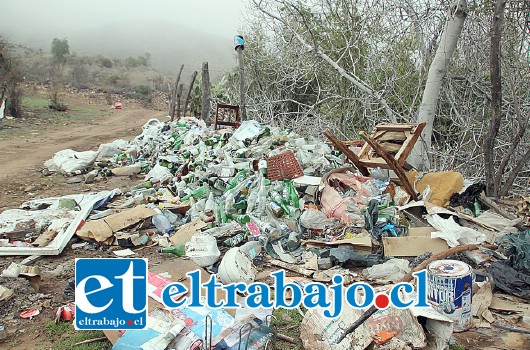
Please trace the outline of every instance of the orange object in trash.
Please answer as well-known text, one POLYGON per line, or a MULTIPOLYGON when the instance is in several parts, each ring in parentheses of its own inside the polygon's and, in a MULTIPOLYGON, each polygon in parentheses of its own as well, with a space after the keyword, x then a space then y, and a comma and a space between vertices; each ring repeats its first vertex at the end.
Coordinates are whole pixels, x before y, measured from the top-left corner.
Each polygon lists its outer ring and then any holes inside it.
POLYGON ((385 343, 392 338, 397 335, 397 332, 393 331, 383 331, 376 334, 372 337, 374 341, 377 345, 381 345, 385 343))

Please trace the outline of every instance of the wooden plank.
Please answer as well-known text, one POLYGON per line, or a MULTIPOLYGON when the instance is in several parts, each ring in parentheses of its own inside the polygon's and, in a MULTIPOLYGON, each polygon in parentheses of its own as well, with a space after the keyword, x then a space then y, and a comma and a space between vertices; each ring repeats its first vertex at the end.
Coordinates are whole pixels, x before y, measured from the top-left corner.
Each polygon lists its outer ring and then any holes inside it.
MULTIPOLYGON (((368 158, 369 156, 370 151, 372 150, 370 146, 366 143, 364 143, 364 145, 359 153, 358 159, 368 158)), ((377 138, 381 136, 386 132, 384 131, 377 131, 377 129, 374 129, 372 136, 373 138, 377 138)))
POLYGON ((365 133, 361 131, 360 135, 386 162, 390 167, 396 174, 401 182, 406 191, 410 194, 413 200, 418 200, 417 194, 409 182, 403 169, 399 163, 379 145, 379 143, 371 138, 365 133))
POLYGON ((376 126, 377 130, 400 131, 412 131, 417 127, 417 123, 408 123, 390 124, 382 123, 384 124, 379 124, 376 126))
POLYGON ((401 165, 405 163, 411 152, 414 146, 421 135, 421 133, 425 127, 426 123, 419 123, 416 128, 410 137, 404 142, 400 151, 396 154, 395 158, 397 162, 401 165))
POLYGON ((396 154, 401 151, 402 147, 402 145, 389 142, 384 142, 380 144, 387 152, 392 153, 396 153, 396 154))
POLYGON ((401 131, 397 132, 393 131, 384 131, 384 134, 376 138, 375 137, 371 137, 379 142, 390 141, 391 141, 404 143, 407 139, 407 138, 405 134, 406 131, 401 131))
POLYGON ((362 164, 368 168, 374 168, 379 167, 383 169, 390 169, 389 165, 386 162, 383 158, 371 158, 373 159, 364 160, 360 160, 362 164))
POLYGON ((358 156, 346 146, 338 139, 328 130, 322 132, 332 143, 335 147, 341 151, 350 161, 352 161, 357 168, 363 176, 371 176, 368 170, 359 160, 358 156))

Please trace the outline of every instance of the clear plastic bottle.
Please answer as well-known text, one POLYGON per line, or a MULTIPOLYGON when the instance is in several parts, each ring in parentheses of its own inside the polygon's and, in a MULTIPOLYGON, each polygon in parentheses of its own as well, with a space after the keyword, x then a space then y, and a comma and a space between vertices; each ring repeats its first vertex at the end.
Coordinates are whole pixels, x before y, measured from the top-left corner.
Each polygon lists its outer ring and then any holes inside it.
POLYGON ((258 202, 258 196, 259 198, 258 191, 260 190, 256 189, 253 189, 255 190, 251 190, 247 199, 247 206, 246 213, 249 214, 253 211, 256 206, 256 205, 258 202))
POLYGON ((210 216, 214 215, 215 211, 215 203, 214 196, 213 192, 210 192, 208 199, 206 202, 204 211, 205 215, 210 216))
POLYGON ((169 220, 164 214, 160 213, 152 217, 152 222, 155 227, 160 231, 164 233, 170 233, 174 231, 174 230, 169 220))

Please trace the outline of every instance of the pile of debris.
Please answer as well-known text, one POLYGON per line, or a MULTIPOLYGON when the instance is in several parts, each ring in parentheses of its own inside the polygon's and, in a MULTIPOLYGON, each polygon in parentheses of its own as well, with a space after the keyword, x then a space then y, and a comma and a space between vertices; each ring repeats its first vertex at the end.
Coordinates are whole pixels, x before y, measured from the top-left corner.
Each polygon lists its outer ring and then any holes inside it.
MULTIPOLYGON (((431 309, 405 309, 367 310, 364 323, 345 331, 344 325, 354 324, 364 313, 358 309, 347 309, 339 321, 327 319, 319 308, 307 312, 301 325, 301 339, 306 349, 364 349, 373 343, 444 349, 454 331, 463 331, 473 327, 502 326, 505 318, 489 310, 506 310, 506 296, 493 290, 530 300, 530 231, 525 231, 521 220, 510 216, 484 195, 482 184, 466 184, 461 174, 454 172, 416 173, 405 161, 423 125, 397 124, 383 125, 370 136, 363 134, 364 143, 341 142, 328 132, 329 144, 251 121, 245 121, 236 129, 214 130, 195 118, 183 118, 175 122, 163 122, 153 119, 144 125, 142 133, 131 141, 120 140, 100 146, 98 151, 76 152, 70 149, 59 152, 45 164, 49 171, 79 178, 87 183, 101 181, 110 176, 146 177, 126 194, 118 190, 29 201, 17 209, 7 210, 0 214, 0 255, 58 255, 75 235, 81 241, 72 245, 73 249, 109 249, 118 257, 139 256, 142 248, 151 246, 179 257, 179 264, 166 264, 150 269, 149 282, 155 291, 200 267, 205 280, 214 273, 222 283, 265 281, 269 272, 281 268, 298 275, 296 283, 331 282, 334 275, 342 275, 346 285, 365 280, 380 285, 382 292, 397 282, 410 281, 415 270, 428 268, 431 309), (464 281, 468 286, 450 300, 438 300, 436 289, 448 287, 437 283, 442 277, 459 288, 464 281), (381 322, 390 318, 397 322, 381 322)), ((170 348, 187 349, 198 342, 205 342, 223 349, 234 349, 246 341, 249 348, 263 348, 276 334, 269 326, 271 310, 200 310, 184 308, 167 311, 152 306, 150 316, 150 331, 139 337, 138 331, 106 332, 116 349, 143 345, 150 349, 163 349, 169 345, 160 340, 171 331, 170 348), (180 324, 182 319, 194 320, 193 324, 180 324), (213 323, 207 336, 207 322, 213 323)), ((9 289, 0 285, 0 301, 9 299, 9 289)), ((157 301, 161 298, 154 292, 150 296, 157 301)))

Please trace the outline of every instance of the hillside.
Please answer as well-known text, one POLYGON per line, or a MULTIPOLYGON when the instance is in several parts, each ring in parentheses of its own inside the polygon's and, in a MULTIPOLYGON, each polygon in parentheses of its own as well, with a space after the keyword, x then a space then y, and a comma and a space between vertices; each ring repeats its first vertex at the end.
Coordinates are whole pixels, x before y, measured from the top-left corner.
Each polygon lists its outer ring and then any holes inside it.
POLYGON ((193 70, 200 69, 202 61, 209 61, 210 75, 214 81, 227 71, 234 67, 236 63, 232 47, 232 38, 221 38, 167 22, 160 22, 153 20, 147 20, 139 25, 133 25, 129 22, 118 19, 114 22, 95 26, 89 30, 84 29, 70 30, 60 32, 48 29, 41 31, 24 31, 10 25, 5 21, 0 21, 0 35, 5 37, 11 42, 18 43, 31 49, 49 52, 51 42, 54 37, 67 38, 72 52, 76 53, 80 56, 95 56, 100 55, 115 59, 124 59, 130 56, 137 56, 149 53, 151 57, 151 67, 169 78, 174 78, 181 64, 185 64, 184 76, 190 76, 193 70))

